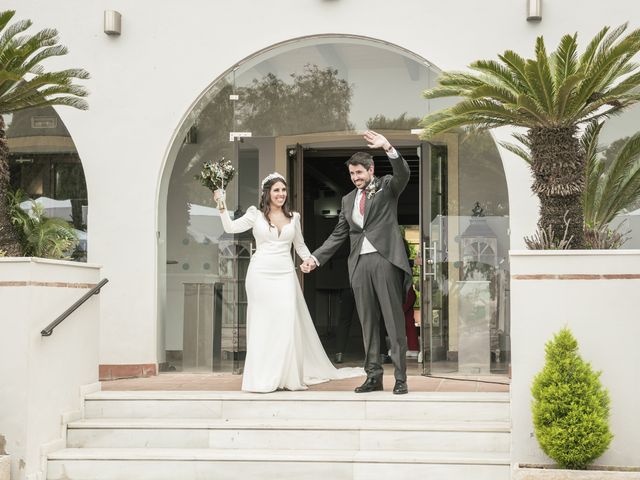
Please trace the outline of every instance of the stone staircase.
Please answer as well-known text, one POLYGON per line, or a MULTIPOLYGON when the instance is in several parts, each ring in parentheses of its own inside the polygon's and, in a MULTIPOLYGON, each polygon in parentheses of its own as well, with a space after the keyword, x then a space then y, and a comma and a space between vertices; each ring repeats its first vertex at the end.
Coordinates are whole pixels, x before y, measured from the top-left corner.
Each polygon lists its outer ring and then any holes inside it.
POLYGON ((83 419, 69 424, 67 428, 67 448, 48 454, 47 478, 51 480, 103 480, 279 479, 348 479, 509 480, 510 415, 509 393, 413 393, 394 397, 389 391, 358 395, 350 392, 278 392, 270 394, 250 394, 238 392, 108 392, 91 393, 85 400, 83 419))

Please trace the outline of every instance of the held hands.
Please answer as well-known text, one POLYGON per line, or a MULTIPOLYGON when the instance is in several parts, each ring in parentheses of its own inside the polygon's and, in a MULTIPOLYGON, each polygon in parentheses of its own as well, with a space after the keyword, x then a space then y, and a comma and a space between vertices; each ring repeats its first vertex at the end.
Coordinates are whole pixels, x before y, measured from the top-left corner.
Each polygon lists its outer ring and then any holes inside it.
POLYGON ((365 141, 368 142, 368 146, 373 149, 378 148, 382 148, 386 151, 389 151, 392 147, 389 141, 384 136, 373 131, 370 130, 365 132, 364 137, 365 141))
POLYGON ((317 267, 317 266, 313 258, 309 257, 300 265, 300 268, 303 273, 309 273, 317 267))

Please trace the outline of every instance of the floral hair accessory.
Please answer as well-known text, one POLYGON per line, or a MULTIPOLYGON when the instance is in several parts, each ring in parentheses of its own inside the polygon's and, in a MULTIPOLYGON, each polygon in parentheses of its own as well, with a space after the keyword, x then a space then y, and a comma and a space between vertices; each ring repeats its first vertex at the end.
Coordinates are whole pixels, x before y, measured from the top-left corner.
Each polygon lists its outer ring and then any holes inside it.
POLYGON ((367 199, 371 199, 380 189, 379 181, 377 177, 373 176, 371 180, 365 189, 365 194, 366 192, 367 199))
POLYGON ((277 172, 273 172, 265 177, 262 181, 261 184, 261 188, 264 189, 265 185, 270 181, 277 178, 282 180, 285 181, 285 180, 284 176, 283 176, 277 172))

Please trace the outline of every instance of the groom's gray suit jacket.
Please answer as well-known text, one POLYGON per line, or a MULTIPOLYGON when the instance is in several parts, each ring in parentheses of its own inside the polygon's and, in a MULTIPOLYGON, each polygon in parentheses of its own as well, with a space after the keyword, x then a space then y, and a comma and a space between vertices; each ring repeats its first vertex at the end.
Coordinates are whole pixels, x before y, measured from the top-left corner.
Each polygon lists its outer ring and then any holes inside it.
POLYGON ((412 281, 412 274, 403 240, 397 220, 397 206, 399 197, 409 181, 410 171, 408 163, 399 155, 397 159, 390 159, 393 174, 377 179, 375 193, 367 197, 365 204, 364 222, 362 228, 355 223, 352 218, 357 189, 353 190, 342 198, 341 209, 338 222, 332 233, 322 245, 312 253, 321 266, 327 262, 349 235, 351 247, 348 259, 349 275, 351 280, 358 261, 363 240, 365 236, 381 255, 405 273, 403 283, 406 294, 412 281))

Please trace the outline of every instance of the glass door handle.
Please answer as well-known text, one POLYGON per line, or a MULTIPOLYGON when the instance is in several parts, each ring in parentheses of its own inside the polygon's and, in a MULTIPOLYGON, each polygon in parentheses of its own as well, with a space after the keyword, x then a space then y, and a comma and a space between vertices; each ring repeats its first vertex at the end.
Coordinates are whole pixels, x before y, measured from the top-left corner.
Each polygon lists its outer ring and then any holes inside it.
POLYGON ((437 242, 433 241, 432 245, 433 246, 429 247, 427 242, 423 242, 423 257, 425 264, 423 267, 423 281, 425 281, 429 275, 435 278, 437 274, 437 263, 435 258, 436 256, 436 250, 437 242), (426 265, 433 265, 433 272, 427 272, 426 265), (427 254, 428 250, 432 252, 428 256, 427 254))

